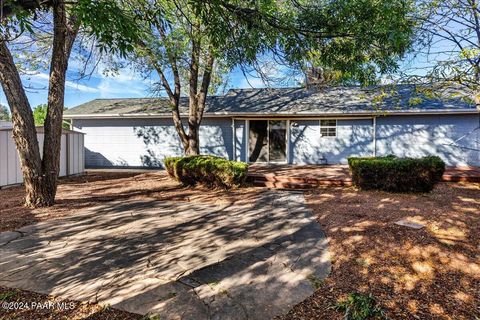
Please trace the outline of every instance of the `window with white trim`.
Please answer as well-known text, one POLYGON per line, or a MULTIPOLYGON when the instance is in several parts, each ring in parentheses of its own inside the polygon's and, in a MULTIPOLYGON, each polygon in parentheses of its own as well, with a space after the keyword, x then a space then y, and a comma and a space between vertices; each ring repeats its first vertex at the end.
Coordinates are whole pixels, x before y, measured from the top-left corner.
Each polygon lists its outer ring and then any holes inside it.
POLYGON ((337 121, 335 120, 320 120, 320 136, 323 137, 336 137, 337 131, 337 121))

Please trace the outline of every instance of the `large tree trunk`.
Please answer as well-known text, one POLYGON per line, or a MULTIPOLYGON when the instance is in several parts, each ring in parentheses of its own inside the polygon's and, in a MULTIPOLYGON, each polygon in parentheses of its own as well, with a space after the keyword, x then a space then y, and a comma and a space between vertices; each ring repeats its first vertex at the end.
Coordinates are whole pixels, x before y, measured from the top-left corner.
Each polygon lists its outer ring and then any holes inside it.
POLYGON ((188 145, 186 149, 186 155, 198 155, 200 154, 199 143, 199 135, 198 133, 199 125, 196 124, 192 125, 189 124, 188 143, 188 145))
POLYGON ((43 153, 43 159, 41 158, 32 111, 12 56, 5 41, 0 38, 0 80, 12 113, 13 125, 13 135, 18 151, 21 164, 26 192, 25 206, 31 207, 50 206, 54 204, 59 166, 61 134, 64 102, 65 79, 68 61, 76 34, 77 27, 72 28, 67 21, 64 2, 56 2, 53 8, 54 20, 54 35, 49 84, 47 116, 45 122, 43 153))
POLYGON ((54 30, 54 35, 48 94, 48 104, 47 113, 45 121, 45 136, 43 150, 43 154, 42 169, 44 173, 44 201, 46 206, 53 205, 57 188, 57 184, 60 162, 60 153, 62 130, 62 126, 66 73, 68 66, 68 61, 76 34, 76 30, 72 30, 68 22, 63 2, 58 2, 53 6, 54 30))
POLYGON ((26 192, 25 204, 30 207, 34 207, 44 205, 43 188, 43 178, 41 166, 41 159, 36 132, 32 110, 25 92, 17 69, 12 56, 4 40, 0 38, 0 81, 8 102, 12 114, 13 128, 13 137, 16 144, 21 164, 26 192))

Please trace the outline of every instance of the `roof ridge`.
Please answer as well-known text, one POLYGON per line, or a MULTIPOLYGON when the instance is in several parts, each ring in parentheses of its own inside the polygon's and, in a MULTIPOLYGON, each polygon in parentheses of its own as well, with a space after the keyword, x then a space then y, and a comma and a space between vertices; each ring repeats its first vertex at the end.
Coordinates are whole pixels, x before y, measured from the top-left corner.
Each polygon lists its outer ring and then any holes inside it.
POLYGON ((131 100, 148 99, 157 99, 168 98, 166 97, 131 97, 127 98, 97 98, 93 99, 93 101, 98 100, 131 100))

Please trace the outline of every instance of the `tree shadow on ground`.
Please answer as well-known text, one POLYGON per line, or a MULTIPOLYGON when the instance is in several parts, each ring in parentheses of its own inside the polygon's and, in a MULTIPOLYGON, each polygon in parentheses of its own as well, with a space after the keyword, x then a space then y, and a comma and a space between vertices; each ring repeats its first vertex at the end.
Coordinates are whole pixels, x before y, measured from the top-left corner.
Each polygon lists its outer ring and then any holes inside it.
POLYGON ((332 274, 321 289, 303 303, 296 306, 284 319, 302 319, 311 317, 340 318, 339 314, 328 308, 338 299, 356 291, 373 294, 380 302, 390 319, 418 318, 423 319, 470 319, 480 316, 478 307, 478 289, 480 285, 480 266, 479 262, 480 234, 480 184, 455 184, 441 183, 430 194, 394 194, 383 192, 357 191, 352 188, 341 188, 309 192, 307 198, 328 238, 332 255, 332 274), (415 230, 394 224, 403 218, 426 225, 423 229, 415 230))
MULTIPOLYGON (((83 300, 101 301, 111 298, 113 306, 141 313, 147 308, 165 314, 188 314, 192 316, 226 312, 242 312, 244 318, 261 317, 275 310, 284 312, 313 292, 313 288, 307 277, 313 274, 321 280, 329 271, 329 262, 325 255, 326 244, 318 225, 313 219, 308 219, 309 211, 293 197, 286 198, 280 194, 266 192, 260 197, 246 197, 243 190, 237 201, 212 201, 215 197, 227 191, 211 191, 209 202, 183 201, 171 202, 145 199, 146 192, 164 192, 168 195, 171 190, 181 191, 182 196, 195 195, 199 190, 184 188, 176 184, 153 190, 146 186, 147 191, 138 188, 139 180, 135 185, 137 189, 115 192, 108 201, 103 202, 93 195, 80 199, 69 193, 70 197, 77 199, 77 208, 90 208, 47 224, 37 224, 22 230, 27 236, 15 241, 17 248, 4 256, 2 283, 14 283, 18 288, 31 289, 34 281, 35 291, 83 300), (29 264, 28 279, 21 277, 29 264), (269 308, 258 309, 258 303, 268 304, 269 308), (237 296, 250 296, 247 303, 237 296), (212 283, 218 283, 217 289, 212 289, 212 283), (101 205, 92 208, 93 202, 101 205), (135 200, 140 194, 143 200, 135 200)), ((66 206, 73 205, 66 197, 60 205, 66 206)))

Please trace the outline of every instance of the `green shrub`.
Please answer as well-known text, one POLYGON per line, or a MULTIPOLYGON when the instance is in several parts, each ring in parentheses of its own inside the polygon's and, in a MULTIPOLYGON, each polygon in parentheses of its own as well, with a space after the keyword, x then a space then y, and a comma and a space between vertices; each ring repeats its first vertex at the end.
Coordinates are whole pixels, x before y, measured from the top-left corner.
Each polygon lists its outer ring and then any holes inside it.
POLYGON ((210 187, 215 187, 230 188, 243 186, 247 177, 248 169, 248 164, 241 162, 227 160, 221 157, 202 155, 197 156, 175 157, 165 158, 164 163, 166 169, 169 175, 185 185, 194 185, 198 183, 210 187))
POLYGON ((348 158, 348 162, 352 176, 352 180, 354 185, 364 190, 375 189, 393 192, 427 192, 431 191, 436 183, 440 181, 445 170, 445 164, 438 156, 431 156, 420 158, 397 158, 394 156, 387 156, 385 157, 372 157, 364 158, 352 157, 348 158))
POLYGON ((335 306, 335 310, 344 312, 344 320, 357 320, 378 319, 385 318, 384 313, 381 307, 377 304, 375 300, 371 294, 367 295, 359 293, 350 293, 346 299, 337 302, 335 306))

